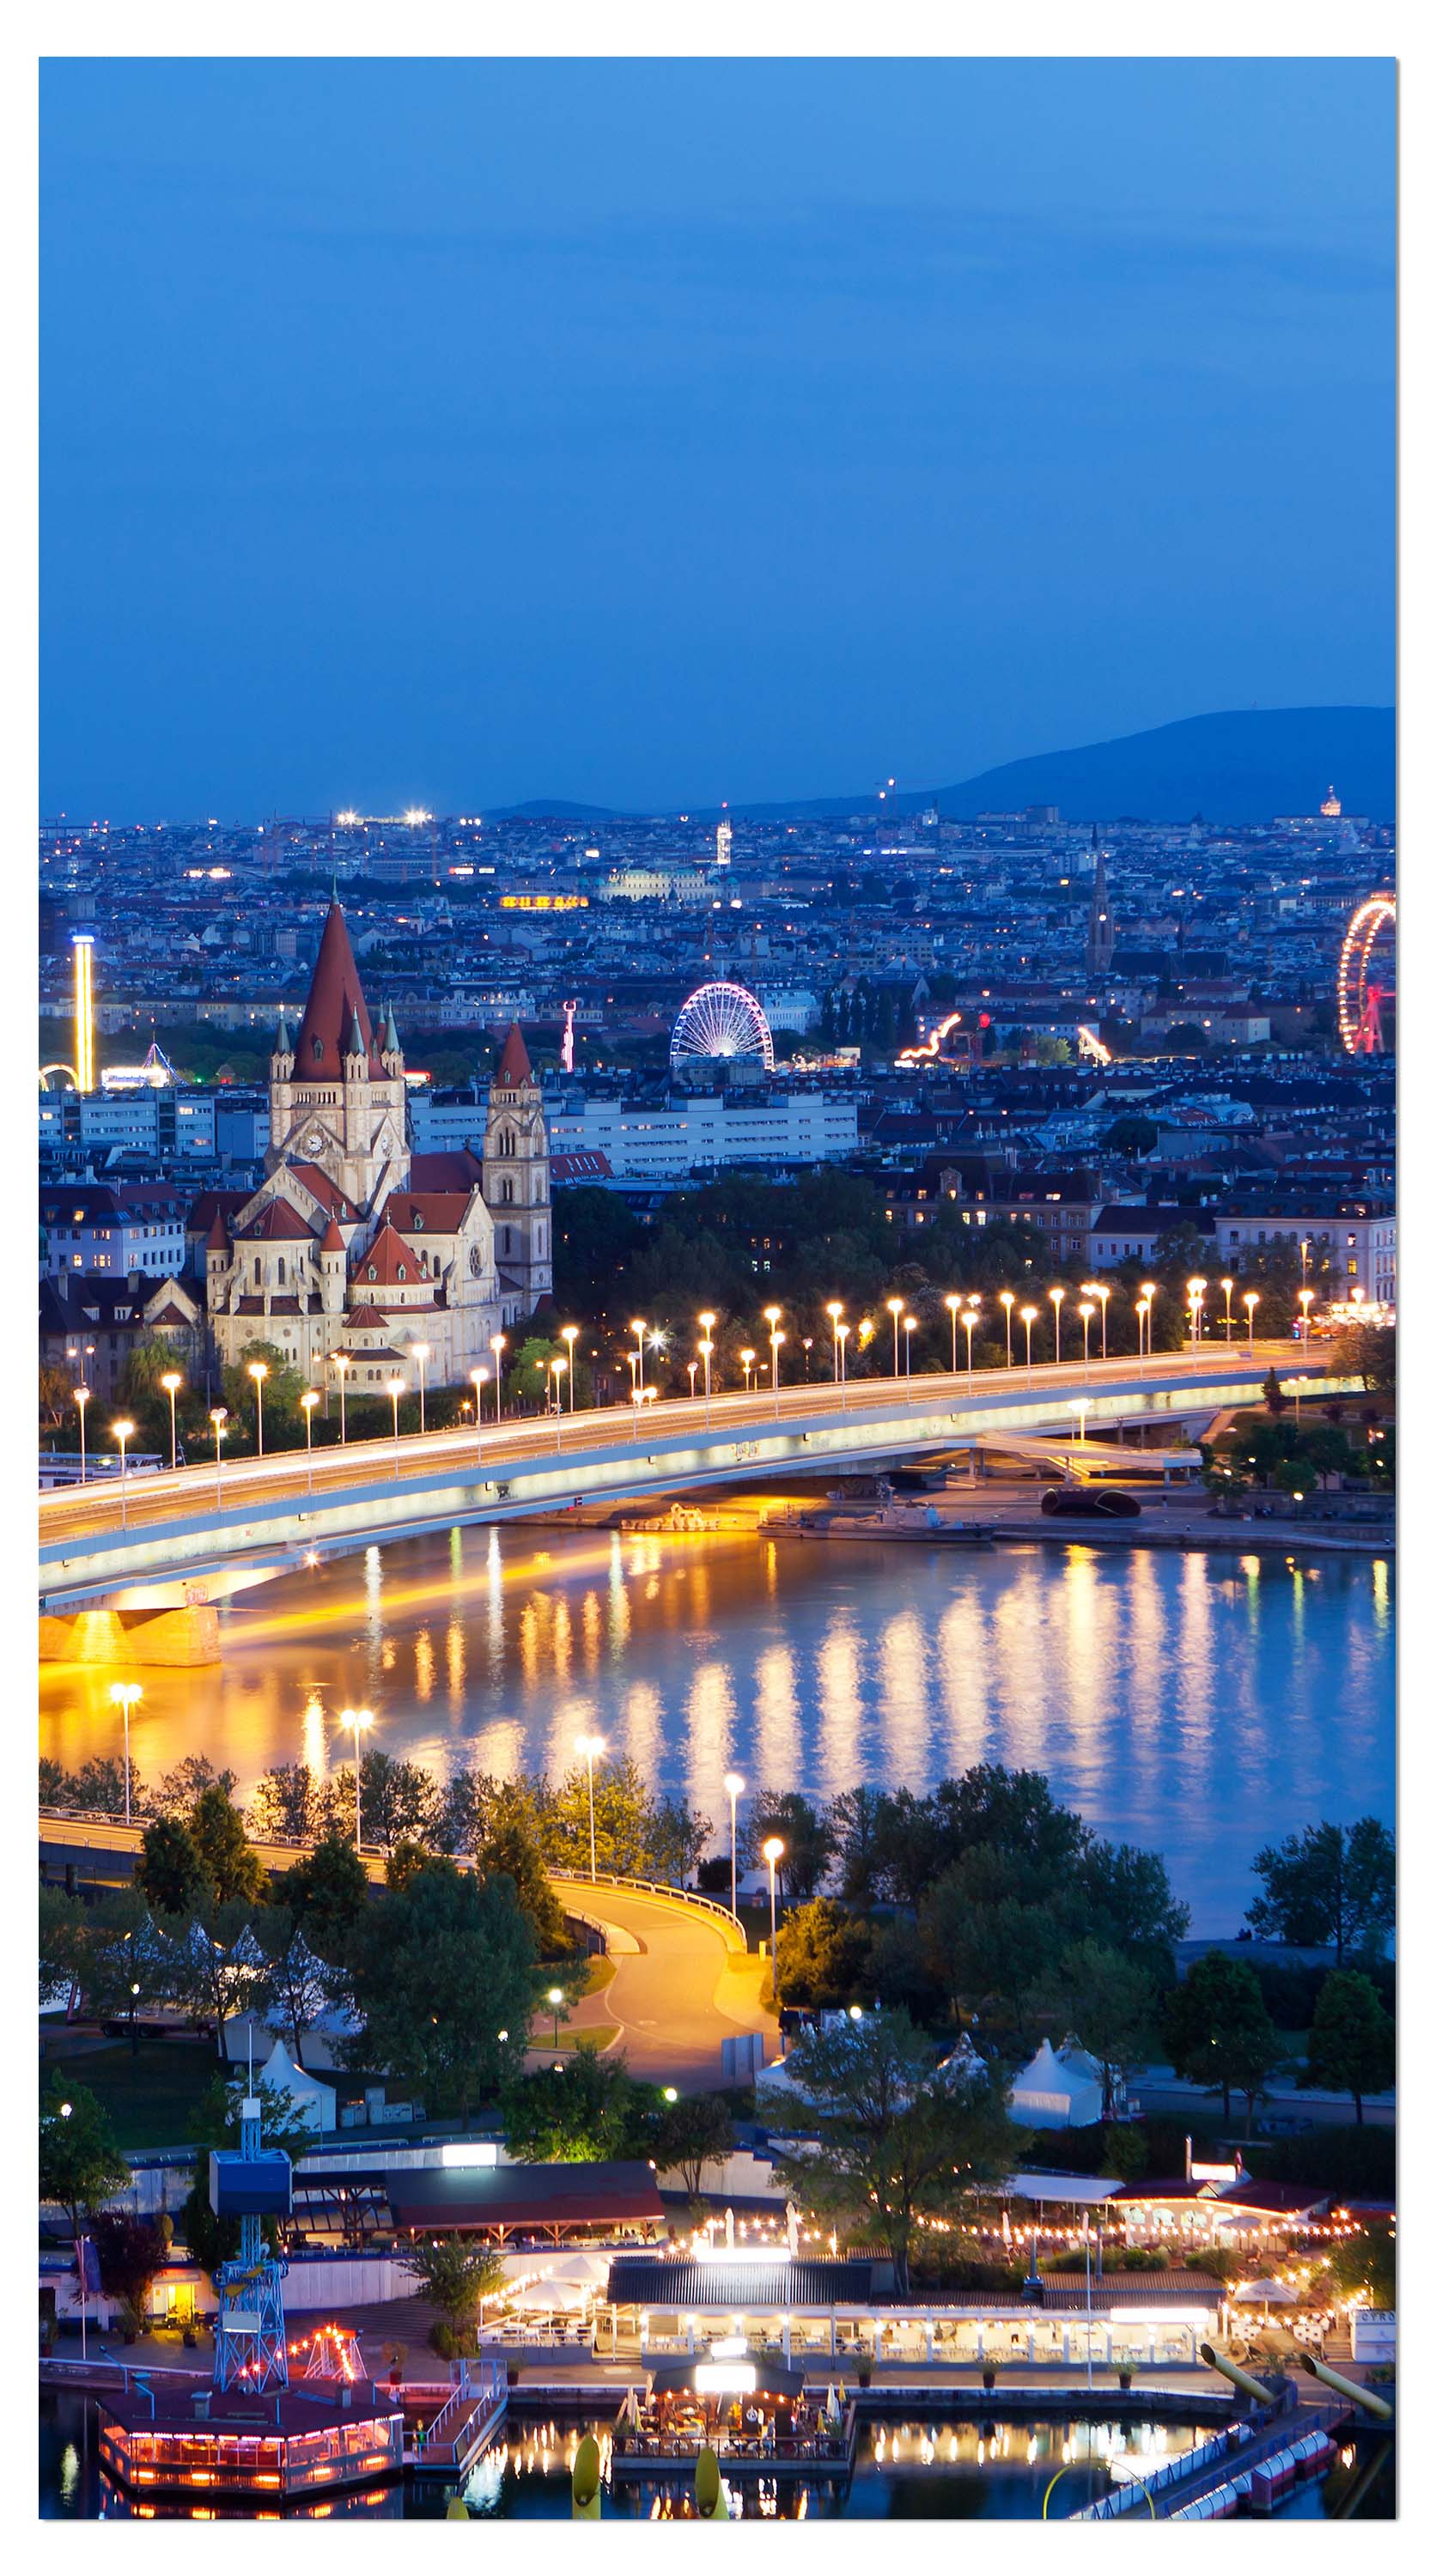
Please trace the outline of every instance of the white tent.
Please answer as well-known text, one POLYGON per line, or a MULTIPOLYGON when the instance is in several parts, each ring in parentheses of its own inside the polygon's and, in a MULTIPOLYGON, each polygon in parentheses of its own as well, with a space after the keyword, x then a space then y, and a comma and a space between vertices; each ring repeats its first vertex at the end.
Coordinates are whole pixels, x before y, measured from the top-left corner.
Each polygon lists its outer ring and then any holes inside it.
POLYGON ((1102 2087, 1085 2070, 1083 2052, 1074 2050, 1059 2057, 1045 2039, 1034 2057, 1014 2080, 1009 2107, 1012 2121, 1031 2128, 1085 2127, 1097 2123, 1102 2113, 1102 2087))
POLYGON ((337 2126, 337 2098, 334 2089, 321 2083, 307 2070, 294 2063, 282 2039, 276 2039, 272 2052, 258 2072, 258 2080, 283 2093, 316 2132, 333 2131, 337 2126))

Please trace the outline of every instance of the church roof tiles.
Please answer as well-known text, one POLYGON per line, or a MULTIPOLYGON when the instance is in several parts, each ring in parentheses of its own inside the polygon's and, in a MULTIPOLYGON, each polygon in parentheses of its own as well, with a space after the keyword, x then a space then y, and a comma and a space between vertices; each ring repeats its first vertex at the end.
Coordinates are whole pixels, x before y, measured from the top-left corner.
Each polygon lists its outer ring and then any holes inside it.
POLYGON ((355 1032, 375 1074, 381 1073, 378 1044, 369 1016, 342 909, 337 900, 332 902, 325 922, 313 977, 295 1047, 295 1075, 300 1081, 341 1076, 343 1059, 353 1044, 355 1032))

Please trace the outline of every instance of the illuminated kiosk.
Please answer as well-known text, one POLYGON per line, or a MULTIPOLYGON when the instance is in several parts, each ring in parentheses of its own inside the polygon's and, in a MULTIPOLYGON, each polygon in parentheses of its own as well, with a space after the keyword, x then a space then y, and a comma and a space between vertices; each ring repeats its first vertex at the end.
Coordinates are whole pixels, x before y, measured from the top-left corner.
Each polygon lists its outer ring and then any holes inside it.
POLYGON ((213 2385, 161 2398, 142 2372, 122 2397, 101 2404, 100 2457, 106 2471, 126 2486, 202 2494, 207 2503, 269 2495, 277 2502, 401 2474, 405 2463, 402 2400, 371 2384, 367 2390, 343 2373, 328 2385, 289 2390, 283 2297, 284 2259, 269 2252, 262 2234, 264 2218, 289 2216, 293 2183, 288 2155, 262 2147, 260 2101, 251 2094, 241 2106, 241 2147, 211 2153, 209 2195, 215 2216, 240 2218, 241 2252, 219 2270, 213 2385))

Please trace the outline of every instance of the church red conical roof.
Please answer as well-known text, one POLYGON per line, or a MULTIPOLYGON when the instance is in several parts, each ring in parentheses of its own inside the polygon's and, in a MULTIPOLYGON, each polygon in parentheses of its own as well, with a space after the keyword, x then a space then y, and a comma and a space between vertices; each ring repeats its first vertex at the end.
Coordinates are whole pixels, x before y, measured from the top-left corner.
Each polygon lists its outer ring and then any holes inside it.
POLYGON ((295 1049, 295 1074, 299 1080, 338 1077, 351 1042, 352 1026, 356 1013, 365 1050, 377 1071, 377 1048, 343 914, 337 899, 329 908, 295 1049))
POLYGON ((515 1088, 533 1080, 530 1059, 519 1027, 516 1021, 510 1026, 495 1077, 498 1087, 515 1088))

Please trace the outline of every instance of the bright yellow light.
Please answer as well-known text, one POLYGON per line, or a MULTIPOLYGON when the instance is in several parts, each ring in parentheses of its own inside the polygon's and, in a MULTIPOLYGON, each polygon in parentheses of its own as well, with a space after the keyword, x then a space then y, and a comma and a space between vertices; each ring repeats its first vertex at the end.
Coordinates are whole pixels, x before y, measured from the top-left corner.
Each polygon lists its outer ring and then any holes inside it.
POLYGON ((777 1837, 771 1837, 762 1844, 762 1857, 772 1868, 784 1854, 785 1845, 782 1839, 777 1837))
POLYGON ((167 1372, 161 1376, 159 1383, 162 1389, 169 1394, 176 1394, 184 1384, 184 1378, 177 1372, 167 1372))

